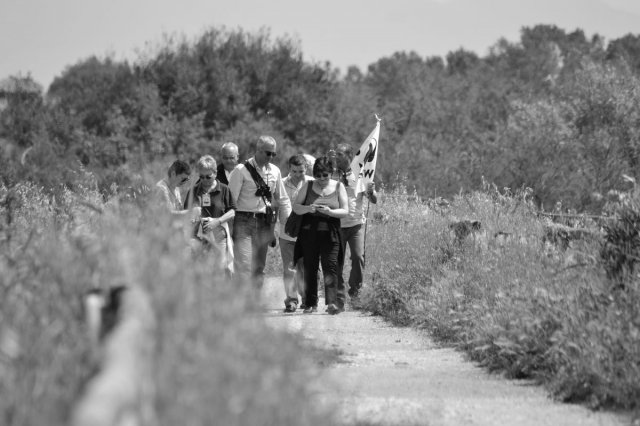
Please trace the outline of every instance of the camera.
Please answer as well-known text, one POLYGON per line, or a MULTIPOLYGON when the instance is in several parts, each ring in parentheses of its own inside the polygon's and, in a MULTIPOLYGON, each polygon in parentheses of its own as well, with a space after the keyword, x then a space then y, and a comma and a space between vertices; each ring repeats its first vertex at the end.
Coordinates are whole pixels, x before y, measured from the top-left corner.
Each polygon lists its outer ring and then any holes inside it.
POLYGON ((260 197, 264 197, 268 200, 271 200, 272 195, 269 187, 265 185, 263 186, 259 186, 256 191, 255 195, 260 197))

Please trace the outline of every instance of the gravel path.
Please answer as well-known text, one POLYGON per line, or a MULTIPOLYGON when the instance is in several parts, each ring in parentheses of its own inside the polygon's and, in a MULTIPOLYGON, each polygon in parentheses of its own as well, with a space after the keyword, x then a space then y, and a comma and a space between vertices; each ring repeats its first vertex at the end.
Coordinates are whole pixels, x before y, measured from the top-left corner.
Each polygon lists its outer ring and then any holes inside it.
POLYGON ((581 406, 557 403, 550 399, 542 388, 523 381, 513 381, 489 374, 464 359, 462 354, 449 348, 440 348, 423 333, 409 328, 391 327, 379 318, 357 311, 349 311, 333 316, 324 313, 324 305, 317 314, 283 314, 283 282, 278 278, 268 278, 263 291, 263 298, 268 324, 299 334, 319 347, 341 351, 340 360, 327 366, 314 387, 319 403, 332 406, 341 425, 593 425, 629 425, 630 417, 611 413, 593 412, 581 406))

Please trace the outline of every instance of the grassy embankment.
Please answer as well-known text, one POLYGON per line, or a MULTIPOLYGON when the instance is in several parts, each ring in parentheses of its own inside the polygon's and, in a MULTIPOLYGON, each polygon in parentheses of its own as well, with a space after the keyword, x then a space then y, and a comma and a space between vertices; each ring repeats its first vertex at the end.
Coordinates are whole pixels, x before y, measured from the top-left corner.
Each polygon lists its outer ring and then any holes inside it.
POLYGON ((398 324, 411 325, 427 330, 439 341, 457 346, 482 365, 513 378, 532 378, 543 384, 559 399, 587 403, 593 407, 609 406, 632 409, 640 408, 640 286, 632 265, 638 258, 640 220, 637 206, 625 209, 624 220, 611 223, 608 247, 603 249, 604 236, 573 241, 566 251, 542 242, 548 220, 537 215, 526 194, 505 195, 488 187, 486 192, 458 196, 447 208, 432 207, 413 201, 400 190, 381 195, 379 205, 372 208, 366 243, 367 260, 366 285, 363 296, 365 308, 398 324), (466 218, 481 221, 484 232, 457 245, 448 224, 466 218), (511 233, 508 239, 493 238, 497 232, 511 233))
POLYGON ((83 385, 98 367, 91 355, 82 318, 81 294, 90 288, 136 283, 150 294, 158 321, 155 367, 158 393, 156 407, 161 425, 202 424, 247 425, 252 424, 313 425, 330 423, 330 419, 310 406, 307 384, 318 374, 313 363, 301 356, 301 344, 283 333, 266 326, 256 306, 248 288, 235 288, 213 276, 206 264, 193 261, 185 250, 183 233, 157 217, 143 194, 129 191, 128 197, 116 197, 104 204, 90 178, 73 192, 61 191, 55 198, 47 195, 40 189, 23 183, 11 189, 0 188, 0 214, 2 225, 0 237, 0 423, 7 426, 33 424, 61 425, 67 423, 71 407, 81 393, 83 385))

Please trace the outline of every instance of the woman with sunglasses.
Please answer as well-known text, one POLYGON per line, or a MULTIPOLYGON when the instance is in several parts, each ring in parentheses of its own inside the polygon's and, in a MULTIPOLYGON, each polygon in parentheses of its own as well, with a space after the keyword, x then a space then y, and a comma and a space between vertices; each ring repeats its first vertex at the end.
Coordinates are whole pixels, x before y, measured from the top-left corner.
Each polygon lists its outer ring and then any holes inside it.
POLYGON ((223 269, 230 275, 233 271, 233 249, 231 241, 228 222, 235 216, 235 205, 229 189, 226 185, 216 180, 217 167, 215 159, 209 155, 205 155, 198 160, 196 170, 199 175, 199 180, 188 192, 185 203, 185 209, 196 207, 200 209, 200 216, 196 221, 193 232, 193 240, 200 246, 195 248, 205 253, 212 252, 215 258, 214 265, 223 269))
POLYGON ((318 298, 317 279, 318 267, 321 263, 325 288, 325 301, 328 313, 334 315, 344 311, 345 293, 344 284, 340 284, 338 277, 338 266, 344 255, 340 238, 340 218, 346 217, 348 213, 347 194, 344 185, 330 177, 333 169, 332 160, 325 156, 317 159, 314 164, 313 170, 314 181, 307 182, 300 190, 293 204, 293 209, 297 214, 304 215, 296 243, 294 257, 294 265, 299 258, 303 258, 305 289, 305 308, 302 313, 312 313, 317 311, 318 298))

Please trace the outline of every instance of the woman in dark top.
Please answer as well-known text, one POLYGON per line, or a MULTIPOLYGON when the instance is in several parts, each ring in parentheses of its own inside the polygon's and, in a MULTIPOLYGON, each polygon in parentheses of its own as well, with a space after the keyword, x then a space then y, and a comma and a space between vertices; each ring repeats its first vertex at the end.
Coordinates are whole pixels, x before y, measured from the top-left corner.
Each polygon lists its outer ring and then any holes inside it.
POLYGON ((225 269, 229 274, 233 272, 233 251, 228 222, 235 216, 235 205, 229 188, 216 180, 216 161, 212 156, 206 155, 199 159, 196 168, 199 178, 198 182, 188 192, 185 203, 185 208, 190 209, 196 207, 200 207, 200 217, 195 220, 192 240, 205 252, 213 251, 214 265, 225 269))
POLYGON ((340 241, 340 218, 348 216, 348 201, 345 186, 330 177, 333 169, 331 160, 327 156, 316 159, 313 169, 314 181, 309 181, 301 188, 297 197, 293 204, 293 209, 297 214, 304 215, 295 248, 294 257, 294 265, 302 256, 304 267, 305 295, 305 306, 304 313, 316 312, 318 301, 317 276, 319 261, 322 266, 325 288, 325 301, 328 306, 327 311, 331 314, 337 314, 343 311, 345 298, 344 284, 341 285, 337 275, 339 262, 344 255, 340 241), (308 185, 312 185, 311 190, 307 191, 308 185))

